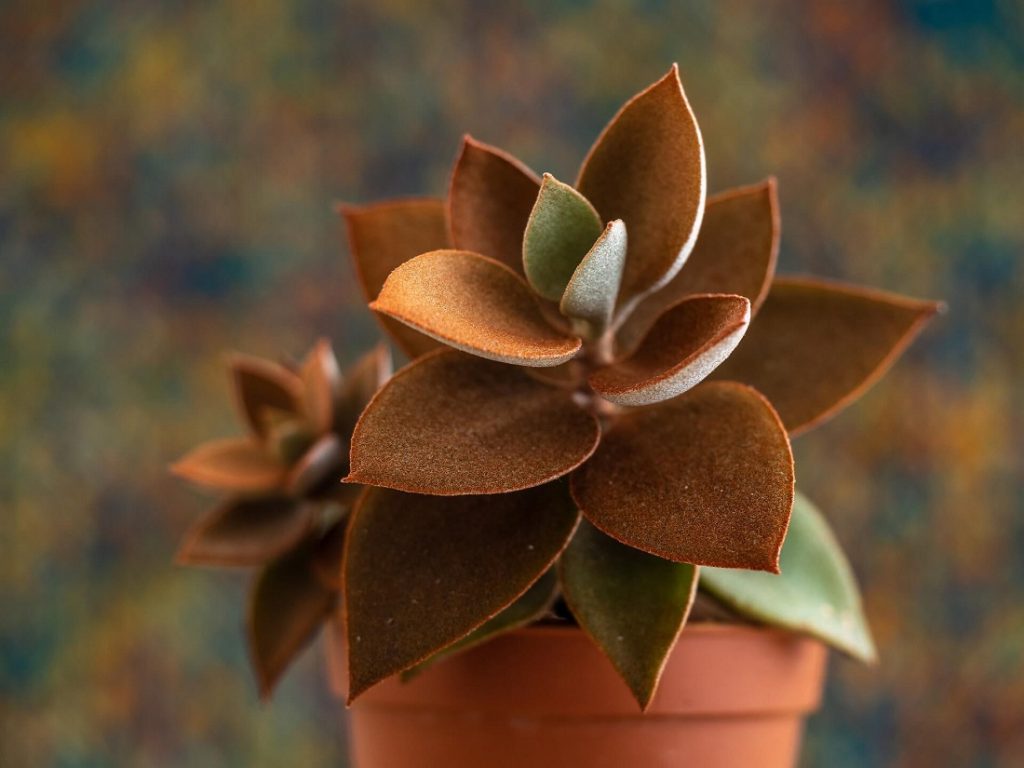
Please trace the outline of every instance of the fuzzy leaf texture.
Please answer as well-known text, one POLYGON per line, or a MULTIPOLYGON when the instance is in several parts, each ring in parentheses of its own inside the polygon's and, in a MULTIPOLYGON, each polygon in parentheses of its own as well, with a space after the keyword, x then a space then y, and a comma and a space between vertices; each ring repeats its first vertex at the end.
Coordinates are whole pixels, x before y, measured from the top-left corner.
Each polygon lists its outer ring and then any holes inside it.
POLYGON ((611 661, 628 686, 642 709, 646 709, 652 700, 665 664, 683 626, 693 601, 697 583, 697 568, 692 565, 675 563, 640 551, 615 541, 584 521, 560 560, 560 572, 565 598, 575 618, 611 661))
POLYGON ((526 226, 523 243, 523 265, 528 282, 539 295, 551 301, 559 301, 580 262, 602 233, 603 227, 599 216, 590 203, 572 187, 559 181, 549 174, 545 174, 537 198, 526 226))
POLYGON ((809 634, 863 661, 875 661, 876 652, 852 571, 838 543, 823 516, 803 495, 796 494, 791 524, 780 558, 781 573, 777 575, 730 569, 705 568, 701 571, 700 586, 739 614, 771 625, 809 634))

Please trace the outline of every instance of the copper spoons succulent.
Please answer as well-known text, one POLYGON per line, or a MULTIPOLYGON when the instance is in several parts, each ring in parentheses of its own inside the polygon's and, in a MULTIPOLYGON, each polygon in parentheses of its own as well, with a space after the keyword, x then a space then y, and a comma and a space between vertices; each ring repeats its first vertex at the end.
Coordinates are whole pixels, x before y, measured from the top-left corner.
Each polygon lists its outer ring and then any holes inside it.
MULTIPOLYGON (((820 280, 775 277, 781 220, 774 179, 708 197, 703 141, 675 68, 623 106, 591 148, 573 185, 535 172, 505 152, 466 137, 457 159, 447 200, 413 199, 341 208, 361 285, 384 329, 412 360, 370 399, 352 430, 344 484, 364 487, 347 521, 341 579, 351 699, 390 675, 409 672, 452 650, 538 618, 558 596, 620 672, 642 708, 651 703, 662 667, 688 617, 697 587, 741 615, 811 633, 862 659, 874 654, 849 570, 822 518, 796 494, 790 438, 839 412, 880 376, 939 308, 938 304, 820 280)), ((266 487, 295 474, 260 465, 266 487)), ((343 440, 354 422, 334 422, 343 440)), ((261 441, 272 427, 253 428, 261 441)))

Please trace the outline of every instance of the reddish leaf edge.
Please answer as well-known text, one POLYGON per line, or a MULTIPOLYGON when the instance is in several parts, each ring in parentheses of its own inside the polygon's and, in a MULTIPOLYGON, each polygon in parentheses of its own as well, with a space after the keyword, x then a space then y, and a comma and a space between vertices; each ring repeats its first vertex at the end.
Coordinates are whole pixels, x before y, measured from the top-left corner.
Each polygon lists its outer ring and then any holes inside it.
MULTIPOLYGON (((576 519, 563 544, 544 566, 527 585, 499 608, 492 612, 462 634, 441 646, 430 651, 394 671, 391 675, 357 689, 349 689, 346 699, 346 708, 350 708, 357 698, 386 680, 403 673, 421 664, 443 650, 463 640, 481 626, 492 619, 522 597, 559 559, 578 529, 582 515, 577 510, 576 519)), ((345 653, 346 657, 346 669, 350 669, 352 644, 347 635, 349 624, 347 594, 343 592, 340 611, 342 624, 346 631, 345 653)), ((346 536, 342 562, 342 572, 346 574, 349 560, 352 537, 346 536)), ((350 515, 350 524, 360 512, 367 495, 363 493, 350 515)))

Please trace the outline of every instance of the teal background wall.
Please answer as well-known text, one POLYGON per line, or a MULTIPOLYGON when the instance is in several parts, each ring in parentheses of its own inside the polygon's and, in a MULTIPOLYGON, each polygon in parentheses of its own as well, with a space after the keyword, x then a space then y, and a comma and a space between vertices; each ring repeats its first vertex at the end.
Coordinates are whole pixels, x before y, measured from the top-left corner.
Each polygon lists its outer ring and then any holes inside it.
POLYGON ((270 356, 300 352, 321 333, 331 336, 342 360, 354 359, 376 335, 353 282, 332 204, 406 193, 441 193, 461 135, 466 130, 566 179, 617 105, 677 62, 706 137, 711 190, 778 175, 783 215, 782 271, 823 274, 949 301, 950 309, 886 380, 837 420, 797 440, 798 484, 827 511, 859 574, 883 658, 876 670, 835 659, 825 709, 811 721, 805 761, 808 766, 1010 766, 1024 764, 1024 426, 1024 226, 1024 16, 1013 0, 870 2, 541 0, 519 3, 393 1, 15 2, 0 4, 0 675, 0 763, 6 766, 343 766, 340 708, 330 701, 318 653, 307 654, 269 705, 258 704, 240 633, 245 577, 176 569, 169 563, 178 537, 207 501, 165 475, 165 464, 193 443, 235 429, 222 363, 229 348, 270 356))

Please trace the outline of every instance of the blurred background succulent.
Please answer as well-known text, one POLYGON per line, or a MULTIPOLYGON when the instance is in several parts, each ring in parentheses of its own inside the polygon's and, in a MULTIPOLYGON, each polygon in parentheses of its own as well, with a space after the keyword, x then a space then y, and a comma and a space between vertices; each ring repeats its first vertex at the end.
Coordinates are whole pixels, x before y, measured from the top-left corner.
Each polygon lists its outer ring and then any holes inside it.
MULTIPOLYGON (((509 154, 466 137, 454 168, 448 200, 391 202, 360 209, 344 208, 354 256, 371 306, 414 352, 442 343, 401 370, 368 405, 353 433, 348 481, 374 486, 357 505, 346 550, 345 591, 352 697, 391 674, 409 669, 491 621, 535 584, 560 557, 560 589, 573 616, 613 661, 643 708, 650 704, 663 666, 693 604, 700 566, 777 573, 794 503, 794 467, 788 434, 804 431, 838 411, 878 378, 940 305, 813 279, 774 279, 780 224, 774 180, 707 198, 702 137, 674 65, 664 77, 631 99, 610 122, 583 162, 575 188, 546 173, 542 179, 509 154), (442 246, 414 256, 423 245, 442 246)), ((709 577, 710 593, 740 614, 816 635, 866 659, 875 653, 846 564, 821 516, 802 500, 787 560, 793 572, 754 580, 722 571, 709 577)))
POLYGON ((236 404, 249 433, 245 436, 214 440, 198 446, 173 465, 172 470, 182 478, 229 495, 190 528, 179 550, 177 560, 185 565, 257 568, 248 606, 247 630, 251 661, 263 695, 267 697, 286 668, 332 614, 338 599, 345 524, 360 487, 339 482, 347 471, 349 438, 360 411, 391 373, 391 359, 386 347, 378 346, 342 375, 329 342, 321 339, 300 364, 288 364, 235 354, 229 363, 236 404))

